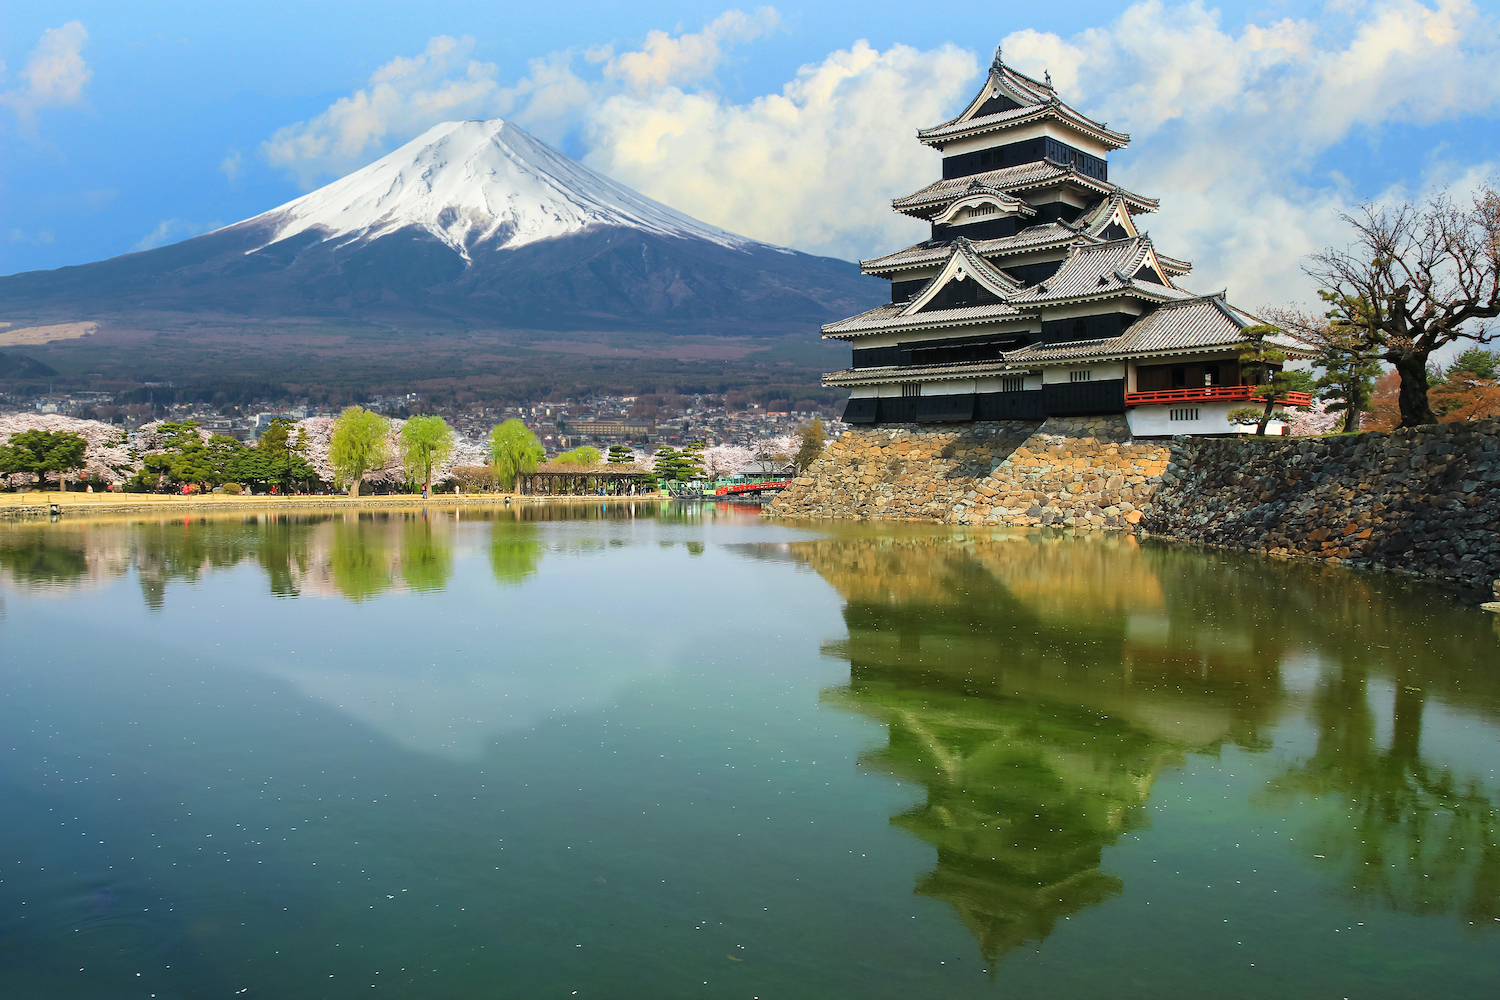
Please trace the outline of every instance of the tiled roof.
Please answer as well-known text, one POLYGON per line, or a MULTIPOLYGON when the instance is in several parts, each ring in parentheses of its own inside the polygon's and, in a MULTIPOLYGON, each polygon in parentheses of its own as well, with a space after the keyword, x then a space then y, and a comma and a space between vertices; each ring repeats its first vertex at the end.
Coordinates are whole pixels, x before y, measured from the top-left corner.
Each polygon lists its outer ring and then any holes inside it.
POLYGON ((933 217, 933 221, 946 221, 961 206, 967 206, 988 201, 996 203, 1000 209, 1010 215, 1026 218, 1034 217, 1037 212, 1035 208, 1015 195, 976 181, 956 197, 951 200, 943 210, 933 217))
POLYGON ((1013 109, 962 121, 956 120, 928 129, 918 130, 918 139, 926 144, 937 145, 970 135, 1025 124, 1041 118, 1053 118, 1066 123, 1106 145, 1118 149, 1128 144, 1130 136, 1109 129, 1100 123, 1096 122, 1057 100, 1054 95, 1051 103, 1013 109))
POLYGON ((1038 160, 966 176, 939 180, 906 197, 894 199, 892 205, 898 212, 913 207, 943 205, 960 196, 976 181, 986 186, 1000 190, 1010 191, 1056 180, 1068 174, 1067 168, 1050 160, 1038 160))
POLYGON ((1108 145, 1118 148, 1128 144, 1128 135, 1109 130, 1103 123, 1095 122, 1060 101, 1050 79, 1039 81, 1005 65, 998 50, 984 85, 959 116, 945 123, 918 132, 919 139, 926 142, 951 138, 963 134, 1016 124, 1036 117, 1050 115, 1069 122, 1108 145), (1020 106, 1012 109, 978 117, 977 112, 991 96, 1003 96, 1020 106))
MULTIPOLYGON (((972 245, 978 254, 990 258, 1052 245, 1064 245, 1073 240, 1082 238, 1077 228, 1067 223, 1053 222, 1027 228, 1011 236, 985 240, 973 240, 972 245)), ((948 243, 933 243, 929 241, 877 258, 861 262, 861 267, 871 273, 887 270, 914 267, 946 260, 950 253, 948 243)))
POLYGON ((1151 258, 1152 246, 1146 237, 1133 237, 1103 243, 1074 245, 1067 259, 1055 274, 1043 282, 1028 288, 1011 300, 1016 304, 1042 305, 1068 300, 1115 296, 1125 292, 1154 301, 1191 298, 1192 294, 1170 286, 1134 278, 1135 273, 1151 258))
MULTIPOLYGON (((1006 355, 1007 363, 1022 365, 1052 364, 1075 360, 1116 360, 1151 354, 1202 353, 1231 349, 1244 342, 1243 329, 1258 322, 1254 317, 1229 305, 1221 295, 1195 296, 1164 304, 1132 325, 1124 334, 1112 338, 1031 345, 1006 355)), ((1279 347, 1294 357, 1311 357, 1314 353, 1289 338, 1274 338, 1279 347)))
POLYGON ((1160 205, 1157 201, 1134 194, 1114 185, 1085 175, 1072 166, 1045 159, 961 177, 939 180, 910 195, 892 200, 895 211, 918 215, 922 210, 943 207, 962 196, 975 180, 988 187, 1010 192, 1045 186, 1066 181, 1095 192, 1104 197, 1118 195, 1134 211, 1153 211, 1160 205))
POLYGON ((1000 302, 981 305, 916 313, 908 316, 902 316, 909 303, 888 303, 841 321, 823 326, 822 333, 826 336, 834 337, 918 328, 929 326, 959 326, 990 322, 1003 322, 1032 317, 1036 313, 1023 313, 1007 303, 1000 302))
POLYGON ((985 361, 960 362, 944 365, 905 366, 858 369, 848 369, 823 375, 823 383, 830 385, 853 385, 865 383, 887 383, 893 381, 934 381, 972 379, 1029 370, 1025 365, 1017 366, 1007 361, 985 361))
POLYGON ((1168 257, 1157 251, 1156 256, 1158 261, 1169 277, 1176 277, 1188 274, 1192 271, 1193 266, 1191 262, 1181 259, 1168 257))

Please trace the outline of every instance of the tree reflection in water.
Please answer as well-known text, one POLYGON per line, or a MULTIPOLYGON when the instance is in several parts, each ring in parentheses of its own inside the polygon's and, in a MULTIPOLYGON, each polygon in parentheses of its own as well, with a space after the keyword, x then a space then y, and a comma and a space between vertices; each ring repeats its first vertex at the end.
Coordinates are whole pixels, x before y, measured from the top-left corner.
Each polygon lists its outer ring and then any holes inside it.
MULTIPOLYGON (((1101 853, 1125 832, 1147 825, 1144 807, 1159 769, 1230 743, 1253 752, 1270 749, 1268 730, 1300 705, 1283 684, 1281 664, 1294 650, 1366 648, 1371 631, 1415 635, 1420 615, 1386 594, 1353 592, 1381 585, 1343 573, 1332 589, 1322 568, 1281 566, 1139 544, 1129 536, 1064 538, 1046 533, 887 533, 829 538, 789 545, 791 557, 807 563, 843 594, 848 638, 823 650, 850 663, 850 682, 824 692, 824 702, 877 719, 886 727, 886 745, 860 755, 861 766, 925 786, 925 801, 890 821, 936 848, 937 864, 916 882, 916 893, 948 902, 975 936, 987 962, 1050 934, 1057 921, 1122 891, 1121 881, 1101 869, 1101 853)), ((1341 674, 1319 687, 1313 713, 1321 734, 1317 753, 1276 782, 1272 793, 1346 796, 1352 811, 1330 816, 1327 836, 1365 875, 1342 882, 1414 913, 1453 903, 1470 919, 1494 914, 1499 871, 1491 794, 1420 761, 1421 694, 1409 666, 1389 665, 1409 682, 1398 686, 1394 739, 1388 752, 1376 749, 1362 680, 1341 674)), ((1467 633, 1451 638, 1459 664, 1427 671, 1427 682, 1458 693, 1460 675, 1484 642, 1467 633)))
MULTIPOLYGON (((134 569, 148 608, 162 610, 170 582, 197 582, 206 571, 255 562, 265 571, 272 594, 292 598, 309 590, 361 602, 390 590, 443 591, 453 573, 453 533, 461 522, 492 523, 490 562, 497 583, 517 586, 536 574, 544 547, 539 527, 543 522, 622 521, 659 517, 677 524, 704 519, 704 513, 674 503, 642 502, 550 504, 454 510, 437 507, 340 513, 292 512, 234 517, 208 517, 192 514, 180 517, 67 520, 59 523, 25 522, 0 525, 0 577, 30 589, 101 585, 134 569)), ((603 540, 578 537, 565 544, 563 551, 604 550, 603 540)))
POLYGON ((1291 800, 1310 797, 1323 800, 1313 830, 1298 839, 1338 871, 1332 883, 1350 895, 1375 899, 1392 910, 1417 914, 1456 912, 1465 922, 1491 922, 1500 917, 1500 840, 1497 836, 1497 807, 1489 791, 1474 777, 1464 777, 1422 758, 1421 739, 1425 690, 1400 676, 1393 696, 1391 734, 1387 748, 1379 746, 1375 713, 1371 707, 1368 668, 1350 660, 1317 685, 1312 710, 1318 733, 1315 752, 1269 784, 1267 803, 1283 807, 1291 800))
POLYGON ((498 521, 492 526, 489 553, 490 564, 495 581, 502 586, 519 586, 536 573, 542 554, 542 544, 534 524, 517 521, 498 521))

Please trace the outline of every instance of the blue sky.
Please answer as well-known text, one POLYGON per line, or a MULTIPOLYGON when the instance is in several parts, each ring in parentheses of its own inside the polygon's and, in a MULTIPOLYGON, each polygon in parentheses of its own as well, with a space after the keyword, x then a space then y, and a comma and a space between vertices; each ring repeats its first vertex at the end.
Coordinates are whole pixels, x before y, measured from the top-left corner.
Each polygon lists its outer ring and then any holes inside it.
POLYGON ((704 220, 769 241, 850 258, 875 255, 920 236, 920 227, 890 216, 888 201, 935 177, 937 156, 911 140, 912 130, 958 111, 1002 38, 1010 61, 1033 73, 1048 68, 1068 101, 1134 136, 1132 147, 1112 157, 1112 179, 1163 201, 1163 212, 1144 221, 1165 252, 1198 262, 1190 287, 1224 287, 1251 308, 1311 294, 1297 268, 1301 255, 1342 238, 1336 214, 1367 198, 1402 197, 1450 184, 1458 192, 1494 174, 1500 159, 1500 43, 1494 5, 1457 0, 1337 0, 1332 3, 1191 4, 807 3, 763 7, 674 3, 380 3, 147 4, 10 2, 0 15, 0 274, 85 262, 184 238, 264 211, 372 160, 444 118, 505 116, 621 181, 704 220))

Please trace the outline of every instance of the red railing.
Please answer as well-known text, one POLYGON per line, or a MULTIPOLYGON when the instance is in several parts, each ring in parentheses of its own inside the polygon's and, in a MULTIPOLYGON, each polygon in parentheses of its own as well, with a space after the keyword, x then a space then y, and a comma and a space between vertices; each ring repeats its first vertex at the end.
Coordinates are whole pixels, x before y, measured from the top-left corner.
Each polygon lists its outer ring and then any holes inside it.
POLYGON ((741 484, 718 488, 715 492, 716 496, 721 496, 772 489, 781 489, 791 485, 791 480, 784 481, 761 482, 741 484))
MULTIPOLYGON (((1236 386, 1219 386, 1126 393, 1126 406, 1133 406, 1212 401, 1246 401, 1264 399, 1254 395, 1259 386, 1240 385, 1236 386)), ((1285 392, 1277 400, 1291 406, 1306 406, 1312 404, 1311 394, 1299 392, 1285 392)))

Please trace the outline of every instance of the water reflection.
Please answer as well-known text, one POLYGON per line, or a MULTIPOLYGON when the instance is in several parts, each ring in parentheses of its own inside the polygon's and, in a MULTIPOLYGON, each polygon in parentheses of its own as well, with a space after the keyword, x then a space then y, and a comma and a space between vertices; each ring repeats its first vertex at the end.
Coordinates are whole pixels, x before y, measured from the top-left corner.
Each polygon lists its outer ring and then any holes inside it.
POLYGON ((542 555, 542 543, 534 525, 526 523, 496 524, 492 530, 489 552, 490 564, 495 581, 502 586, 518 586, 535 574, 542 555))
POLYGON ((1400 645, 1430 628, 1430 607, 1398 599, 1401 585, 1345 574, 1330 588, 1325 570, 1139 546, 1134 539, 982 534, 835 537, 781 546, 782 552, 812 567, 842 594, 848 638, 823 650, 849 662, 849 684, 823 692, 825 703, 874 718, 886 727, 885 745, 861 755, 860 765, 925 787, 925 801, 891 819, 892 824, 932 845, 938 857, 914 891, 950 904, 975 937, 987 962, 1048 936, 1061 918, 1098 904, 1124 887, 1100 866, 1103 852, 1125 832, 1147 825, 1145 806, 1160 769, 1229 745, 1264 753, 1275 725, 1305 711, 1318 729, 1317 750, 1269 784, 1262 805, 1292 796, 1326 797, 1318 852, 1342 865, 1329 884, 1418 914, 1453 908, 1469 920, 1494 917, 1500 893, 1494 785, 1421 759, 1422 701, 1434 690, 1470 709, 1496 713, 1496 678, 1476 665, 1495 662, 1485 623, 1470 618, 1445 641, 1447 656, 1400 645), (1379 748, 1365 680, 1374 673, 1395 680, 1389 746, 1379 748), (1344 667, 1320 670, 1309 692, 1288 684, 1282 664, 1321 650, 1344 667))
POLYGON ((1311 708, 1317 724, 1316 750, 1270 783, 1266 802, 1281 806, 1309 797, 1324 801, 1303 842, 1316 845, 1317 856, 1337 871, 1336 884, 1355 896, 1375 899, 1392 910, 1417 914, 1455 912, 1467 922, 1491 922, 1500 917, 1500 842, 1493 796, 1477 776, 1460 774, 1452 767, 1423 758, 1421 746, 1425 692, 1421 687, 1400 683, 1391 691, 1389 739, 1380 746, 1380 727, 1372 705, 1369 671, 1357 662, 1344 662, 1321 681, 1311 708))
MULTIPOLYGON (((490 564, 497 583, 517 586, 535 574, 544 550, 538 526, 546 522, 625 520, 656 516, 659 507, 675 508, 683 505, 635 504, 532 505, 507 509, 421 509, 327 514, 313 513, 225 518, 192 517, 152 520, 91 520, 14 523, 0 527, 0 579, 31 590, 63 590, 104 585, 134 570, 147 607, 162 610, 171 582, 197 583, 207 571, 251 563, 263 569, 271 593, 287 598, 309 593, 361 602, 388 592, 430 593, 445 590, 453 574, 455 536, 460 524, 477 522, 491 525, 490 564)), ((563 544, 570 551, 604 546, 598 539, 576 538, 563 544)), ((664 515, 684 523, 702 515, 696 512, 670 509, 664 515)))

